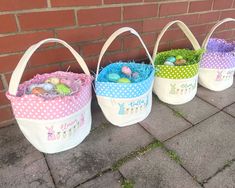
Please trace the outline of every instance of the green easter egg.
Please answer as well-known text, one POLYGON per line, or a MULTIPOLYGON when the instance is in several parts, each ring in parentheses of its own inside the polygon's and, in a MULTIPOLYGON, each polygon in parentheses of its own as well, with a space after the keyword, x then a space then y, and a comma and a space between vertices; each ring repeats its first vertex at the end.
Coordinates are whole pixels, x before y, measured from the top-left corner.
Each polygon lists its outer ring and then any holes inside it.
POLYGON ((176 60, 180 60, 184 58, 180 55, 177 55, 176 58, 176 60))
POLYGON ((127 78, 120 78, 118 81, 118 83, 131 83, 131 81, 127 78))
POLYGON ((64 84, 58 84, 54 87, 56 87, 56 91, 60 94, 65 95, 69 95, 71 93, 71 89, 67 86, 64 84))

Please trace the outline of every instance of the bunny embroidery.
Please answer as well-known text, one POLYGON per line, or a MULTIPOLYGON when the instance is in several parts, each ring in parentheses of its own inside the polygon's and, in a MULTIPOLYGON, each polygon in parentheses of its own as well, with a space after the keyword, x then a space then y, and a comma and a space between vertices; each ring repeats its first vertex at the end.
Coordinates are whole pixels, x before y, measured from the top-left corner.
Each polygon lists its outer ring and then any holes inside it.
POLYGON ((81 114, 80 121, 81 128, 83 126, 85 121, 84 114, 81 114))
POLYGON ((119 104, 121 103, 117 104, 119 105, 119 110, 118 114, 121 115, 125 114, 125 112, 124 103, 119 104))
POLYGON ((171 86, 170 94, 176 94, 176 84, 170 84, 171 86))
POLYGON ((48 131, 48 139, 49 141, 57 139, 56 138, 55 131, 53 130, 53 126, 49 127, 46 127, 46 128, 48 131))
POLYGON ((222 71, 217 71, 217 74, 216 81, 221 81, 222 79, 222 71))

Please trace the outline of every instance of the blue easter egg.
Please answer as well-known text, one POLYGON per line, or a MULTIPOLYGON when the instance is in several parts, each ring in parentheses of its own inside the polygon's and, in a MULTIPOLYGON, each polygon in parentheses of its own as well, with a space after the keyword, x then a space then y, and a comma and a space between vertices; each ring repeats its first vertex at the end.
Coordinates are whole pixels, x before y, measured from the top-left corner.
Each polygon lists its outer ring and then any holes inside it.
POLYGON ((165 61, 164 64, 165 65, 174 66, 174 63, 169 61, 165 61))
POLYGON ((111 82, 117 82, 120 78, 121 77, 117 74, 115 73, 111 73, 107 75, 107 79, 111 82))
POLYGON ((49 91, 53 90, 54 86, 53 84, 49 83, 44 83, 42 84, 41 85, 41 86, 44 90, 49 91))
POLYGON ((167 58, 166 61, 174 63, 176 60, 176 58, 172 56, 171 56, 167 58))

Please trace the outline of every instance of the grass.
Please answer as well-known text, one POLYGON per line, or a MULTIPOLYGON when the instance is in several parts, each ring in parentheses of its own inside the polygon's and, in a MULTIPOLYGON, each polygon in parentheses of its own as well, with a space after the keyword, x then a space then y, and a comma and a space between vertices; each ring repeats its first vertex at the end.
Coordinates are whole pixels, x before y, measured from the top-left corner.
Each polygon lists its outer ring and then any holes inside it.
POLYGON ((181 112, 177 111, 173 111, 174 115, 177 117, 182 117, 183 115, 181 112))
POLYGON ((126 179, 125 178, 122 184, 122 188, 134 188, 134 182, 126 179))
POLYGON ((175 151, 171 150, 167 150, 167 155, 173 160, 177 163, 180 164, 182 163, 180 157, 175 151))
POLYGON ((163 145, 160 141, 156 140, 154 141, 148 145, 141 148, 130 153, 126 156, 124 158, 120 159, 112 165, 112 170, 116 170, 125 163, 131 159, 135 158, 137 156, 142 155, 149 151, 150 151, 155 148, 160 147, 164 146, 163 145))

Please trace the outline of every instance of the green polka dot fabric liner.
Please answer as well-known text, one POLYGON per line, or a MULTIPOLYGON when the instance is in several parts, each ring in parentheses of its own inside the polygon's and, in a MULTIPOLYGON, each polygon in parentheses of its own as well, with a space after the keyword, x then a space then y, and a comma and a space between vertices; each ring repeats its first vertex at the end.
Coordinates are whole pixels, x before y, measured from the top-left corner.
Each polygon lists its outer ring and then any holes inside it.
POLYGON ((193 77, 198 73, 198 69, 199 67, 198 62, 197 64, 182 66, 174 66, 160 65, 156 65, 156 69, 157 68, 160 70, 156 72, 155 75, 156 76, 163 78, 176 79, 184 79, 193 77))

